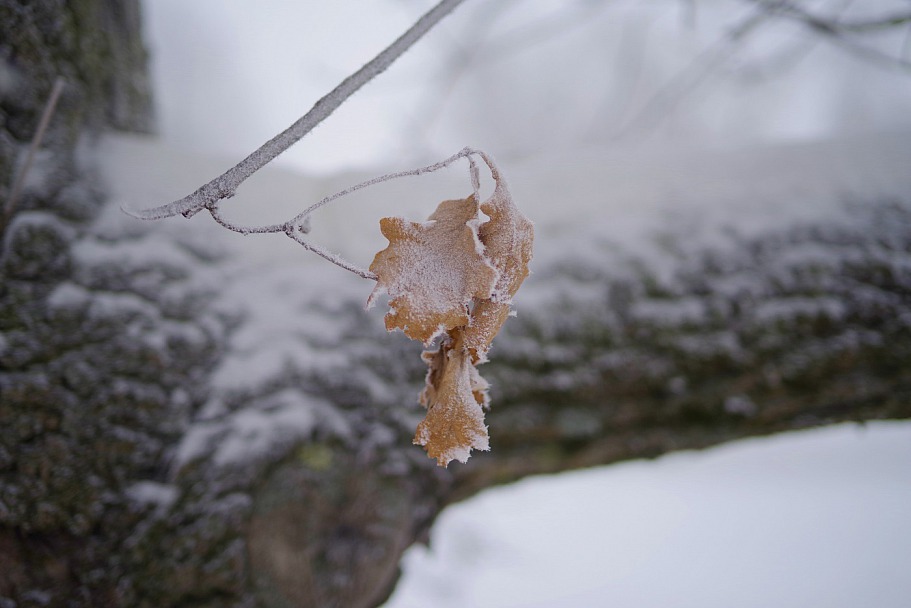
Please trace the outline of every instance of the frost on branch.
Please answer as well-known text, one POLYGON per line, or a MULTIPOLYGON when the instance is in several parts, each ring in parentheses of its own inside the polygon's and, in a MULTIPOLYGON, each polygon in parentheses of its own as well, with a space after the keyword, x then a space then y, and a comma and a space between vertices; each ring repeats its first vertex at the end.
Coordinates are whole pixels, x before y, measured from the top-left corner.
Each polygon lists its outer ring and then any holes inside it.
POLYGON ((408 337, 429 344, 436 336, 443 335, 438 348, 424 352, 423 358, 429 367, 420 401, 428 410, 425 419, 419 424, 414 440, 444 467, 452 460, 467 462, 471 449, 488 450, 490 445, 482 411, 488 405, 487 384, 474 365, 484 362, 492 341, 509 314, 511 300, 526 276, 532 254, 533 226, 517 209, 495 167, 490 166, 497 183, 493 195, 479 206, 476 194, 462 200, 443 201, 426 223, 410 222, 401 218, 383 218, 380 231, 389 239, 389 246, 377 254, 369 270, 378 276, 376 287, 368 300, 369 306, 383 289, 390 295, 390 311, 385 317, 387 330, 402 329, 408 337))

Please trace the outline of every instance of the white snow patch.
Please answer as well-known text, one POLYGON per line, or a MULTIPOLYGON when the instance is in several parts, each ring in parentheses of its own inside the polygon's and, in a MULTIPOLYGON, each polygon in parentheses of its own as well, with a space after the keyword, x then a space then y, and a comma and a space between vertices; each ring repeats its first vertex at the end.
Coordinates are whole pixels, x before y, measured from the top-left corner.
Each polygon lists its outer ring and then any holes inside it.
POLYGON ((649 299, 636 302, 630 311, 633 317, 642 321, 649 321, 656 324, 676 326, 685 323, 697 324, 703 322, 707 316, 705 304, 701 299, 693 297, 687 298, 677 298, 664 300, 658 299, 649 299))
POLYGON ((803 317, 817 317, 822 316, 837 320, 843 318, 846 313, 846 305, 841 301, 833 297, 806 297, 797 296, 786 298, 779 298, 760 302, 753 313, 758 320, 764 324, 778 320, 788 320, 803 317))
MULTIPOLYGON (((71 226, 53 214, 45 211, 25 211, 15 214, 6 229, 6 234, 12 234, 20 229, 20 225, 33 226, 43 226, 61 234, 68 240, 72 238, 76 235, 76 230, 71 226)), ((3 244, 8 245, 9 239, 5 238, 3 244)))
POLYGON ((47 305, 51 309, 75 309, 86 305, 91 299, 92 295, 84 288, 71 282, 63 282, 56 286, 53 292, 48 296, 47 305))
POLYGON ((350 330, 351 316, 338 308, 340 304, 365 297, 366 291, 354 296, 342 277, 331 277, 331 272, 347 274, 337 268, 299 267, 276 261, 274 266, 238 268, 223 289, 221 298, 244 313, 244 323, 231 335, 229 352, 213 375, 213 387, 228 391, 263 383, 290 368, 305 370, 327 370, 348 367, 350 353, 339 347, 339 338, 350 330))
POLYGON ((701 332, 689 335, 682 335, 675 339, 676 345, 691 355, 704 357, 722 354, 738 360, 745 355, 737 335, 734 331, 724 330, 715 332, 701 332))
POLYGON ((746 416, 754 416, 758 410, 757 405, 746 395, 739 394, 737 395, 732 395, 726 398, 723 405, 725 412, 732 414, 736 414, 746 416))
POLYGON ((73 246, 73 253, 80 262, 88 266, 95 266, 113 263, 126 268, 142 267, 152 264, 162 264, 188 270, 197 262, 188 253, 175 247, 173 243, 162 242, 161 235, 149 234, 143 237, 124 239, 113 242, 107 242, 92 238, 81 239, 73 246))
POLYGON ((194 424, 184 433, 175 455, 174 463, 177 468, 194 460, 208 453, 214 442, 215 438, 223 434, 224 426, 220 421, 202 421, 194 424))
POLYGON ((911 526, 907 525, 911 495, 911 421, 838 426, 742 441, 699 452, 676 453, 653 461, 637 461, 584 471, 537 478, 490 490, 444 511, 434 526, 429 547, 415 545, 405 554, 402 579, 385 608, 462 608, 574 608, 582 606, 741 608, 802 608, 811 605, 845 608, 867 605, 873 596, 879 608, 905 608, 911 589, 906 565, 911 562, 911 526))
POLYGON ((128 497, 132 500, 139 503, 153 505, 164 511, 170 508, 176 501, 179 495, 179 491, 177 487, 173 485, 150 481, 140 481, 129 486, 125 491, 128 497))
POLYGON ((316 427, 317 415, 309 404, 292 402, 277 406, 270 410, 243 409, 231 416, 226 431, 216 450, 214 460, 217 465, 254 459, 257 455, 266 452, 278 442, 283 439, 304 437, 316 427))
POLYGON ((347 435, 349 431, 347 424, 330 404, 293 389, 288 389, 254 402, 244 408, 230 413, 218 419, 205 420, 195 423, 185 435, 177 451, 175 463, 178 467, 210 452, 215 463, 220 466, 254 460, 270 451, 282 449, 289 444, 309 437, 313 431, 319 427, 339 435, 347 435))

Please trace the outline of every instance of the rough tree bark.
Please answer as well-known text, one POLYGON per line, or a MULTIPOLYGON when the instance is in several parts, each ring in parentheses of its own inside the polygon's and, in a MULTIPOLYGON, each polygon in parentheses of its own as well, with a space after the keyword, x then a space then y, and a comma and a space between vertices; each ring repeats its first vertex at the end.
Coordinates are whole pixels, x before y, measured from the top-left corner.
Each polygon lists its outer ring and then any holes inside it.
MULTIPOLYGON (((177 413, 200 398, 194 381, 212 362, 219 329, 201 327, 189 301, 198 288, 180 289, 180 297, 168 297, 162 290, 186 284, 192 272, 174 265, 130 263, 77 249, 103 207, 105 197, 84 151, 102 128, 147 132, 152 121, 138 0, 3 0, 0 4, 0 199, 4 212, 0 250, 0 599, 3 606, 78 605, 132 605, 128 538, 140 519, 125 492, 132 480, 156 476, 165 449, 180 435, 177 413), (20 197, 6 218, 11 188, 33 136, 54 81, 61 77, 66 83, 20 197), (174 329, 182 325, 198 327, 198 340, 188 342, 174 329), (182 353, 190 364, 185 370, 168 363, 182 353)), ((110 234, 108 242, 130 242, 137 234, 110 234)))
POLYGON ((442 471, 410 442, 418 413, 410 409, 424 372, 415 344, 384 332, 356 300, 302 302, 317 326, 321 315, 343 329, 336 335, 301 335, 301 347, 346 355, 317 366, 288 366, 265 382, 221 392, 209 381, 243 322, 206 306, 212 288, 201 271, 216 264, 197 243, 169 242, 146 226, 115 230, 96 221, 105 198, 76 149, 100 127, 145 131, 151 120, 135 0, 0 1, 0 188, 7 188, 32 134, 54 77, 62 74, 69 84, 43 149, 42 179, 32 180, 3 236, 0 258, 0 606, 377 606, 396 584, 398 558, 410 544, 423 538, 441 508, 492 485, 527 476, 707 446, 734 439, 842 421, 911 417, 911 215, 908 201, 858 201, 850 223, 804 225, 733 242, 722 248, 685 250, 683 234, 662 245, 681 250, 676 273, 659 274, 643 262, 618 275, 597 257, 535 268, 539 285, 574 281, 588 288, 523 309, 506 327, 483 374, 493 382, 492 451, 442 471), (312 403, 315 421, 309 434, 280 440, 240 460, 226 457, 238 420, 264 420, 297 399, 312 403), (154 243, 177 252, 152 262, 134 249, 154 243), (205 408, 217 400, 217 416, 205 408))

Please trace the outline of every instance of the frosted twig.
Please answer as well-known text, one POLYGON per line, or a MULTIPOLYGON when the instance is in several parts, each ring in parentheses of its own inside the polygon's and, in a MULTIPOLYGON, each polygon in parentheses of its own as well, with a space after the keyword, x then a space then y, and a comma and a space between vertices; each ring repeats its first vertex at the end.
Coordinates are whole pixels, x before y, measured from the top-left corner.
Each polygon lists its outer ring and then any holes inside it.
POLYGON ((401 36, 374 58, 323 97, 303 116, 284 131, 271 139, 231 169, 183 198, 163 206, 139 211, 123 210, 129 214, 140 219, 161 219, 181 214, 188 218, 223 199, 232 197, 243 182, 303 137, 330 115, 346 100, 363 86, 386 69, 442 19, 465 0, 441 0, 401 36))
POLYGON ((320 256, 334 264, 358 275, 366 279, 377 281, 378 277, 375 273, 357 266, 345 260, 336 254, 325 250, 304 240, 299 229, 291 228, 285 233, 291 238, 300 244, 306 249, 320 256))
POLYGON ((476 200, 480 200, 480 184, 479 169, 477 164, 471 156, 468 156, 470 177, 474 196, 476 200))
POLYGON ((17 175, 10 194, 3 211, 3 226, 5 227, 12 215, 33 162, 36 151, 40 146, 65 84, 63 77, 58 76, 55 80, 27 154, 26 161, 17 175))
POLYGON ((206 207, 213 219, 224 228, 245 235, 282 233, 294 240, 308 250, 341 267, 366 279, 377 280, 377 276, 368 270, 361 268, 337 255, 303 239, 303 234, 308 232, 309 218, 314 211, 331 202, 364 188, 402 177, 417 176, 443 169, 462 158, 468 158, 470 176, 473 194, 478 198, 480 185, 478 166, 472 157, 476 155, 481 157, 490 170, 493 179, 500 181, 501 177, 493 160, 483 151, 467 147, 457 153, 439 162, 419 168, 386 174, 359 183, 325 197, 286 222, 261 226, 248 226, 236 224, 223 216, 217 200, 206 207))
POLYGON ((467 147, 443 160, 433 164, 415 169, 386 174, 354 185, 324 198, 307 208, 290 222, 294 223, 303 222, 308 216, 321 207, 337 199, 367 187, 402 177, 417 176, 445 168, 458 159, 468 157, 472 154, 484 154, 479 151, 467 147))
POLYGON ((401 177, 421 175, 444 168, 461 158, 468 158, 473 195, 478 196, 480 184, 478 167, 472 156, 479 155, 489 167, 492 177, 499 182, 499 173, 491 158, 482 151, 467 147, 440 162, 415 169, 387 174, 356 184, 320 200, 286 222, 261 226, 247 226, 234 223, 222 214, 219 204, 223 199, 231 197, 242 182, 308 133, 362 86, 384 70, 446 15, 465 0, 442 0, 391 45, 316 103, 310 111, 283 132, 270 140, 226 173, 204 185, 184 198, 163 206, 139 211, 123 210, 138 219, 162 219, 180 214, 189 218, 204 209, 208 211, 215 222, 227 229, 244 235, 255 234, 283 233, 306 249, 343 268, 368 280, 378 280, 377 275, 305 240, 303 235, 309 231, 310 215, 319 208, 337 199, 367 187, 401 177))

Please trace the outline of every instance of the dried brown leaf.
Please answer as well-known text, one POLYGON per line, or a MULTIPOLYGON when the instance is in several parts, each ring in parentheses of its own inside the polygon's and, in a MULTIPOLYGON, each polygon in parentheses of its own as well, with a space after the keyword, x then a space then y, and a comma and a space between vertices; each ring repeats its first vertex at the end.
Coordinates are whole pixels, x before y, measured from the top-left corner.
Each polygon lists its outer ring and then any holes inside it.
POLYGON ((465 331, 465 344, 473 354, 476 361, 484 361, 492 341, 510 313, 510 302, 529 272, 528 265, 532 257, 534 234, 533 224, 520 212, 513 202, 510 194, 503 181, 498 181, 493 194, 481 206, 481 210, 491 219, 480 226, 479 237, 485 248, 485 255, 499 273, 491 298, 476 300, 472 312, 470 325, 465 331))
MULTIPOLYGON (((449 352, 453 347, 452 334, 458 336, 460 332, 464 335, 464 331, 458 328, 451 331, 448 337, 442 341, 437 350, 422 352, 422 359, 429 365, 425 381, 425 386, 419 396, 419 401, 424 407, 429 408, 431 404, 438 400, 438 392, 449 352)), ((486 410, 489 406, 489 399, 488 392, 489 384, 479 373, 473 364, 468 371, 471 390, 476 402, 486 410)))
POLYGON ((368 300, 368 307, 384 289, 390 296, 390 311, 385 318, 387 330, 400 329, 409 337, 427 344, 436 336, 451 329, 469 324, 468 307, 474 298, 489 299, 495 286, 497 271, 480 253, 482 247, 478 235, 479 214, 476 199, 472 197, 442 202, 426 222, 420 223, 398 218, 383 218, 380 223, 381 232, 389 241, 389 246, 377 254, 369 269, 378 276, 377 285, 368 300))
POLYGON ((397 218, 383 218, 380 231, 390 240, 389 246, 377 254, 369 269, 378 275, 377 285, 368 301, 368 306, 383 289, 390 295, 390 311, 386 316, 386 330, 401 329, 411 338, 427 344, 440 334, 445 334, 436 350, 424 352, 422 356, 428 367, 425 386, 419 400, 427 409, 426 417, 418 426, 414 440, 444 467, 452 460, 466 462, 472 449, 488 450, 489 442, 483 411, 488 407, 487 384, 474 365, 484 362, 492 341, 510 313, 511 300, 528 273, 534 236, 532 223, 518 211, 497 171, 490 165, 497 183, 493 195, 479 207, 474 196, 441 203, 428 222, 416 223, 397 218), (489 218, 482 222, 479 209, 489 218))
POLYGON ((472 449, 489 450, 489 441, 482 406, 486 401, 486 383, 479 375, 471 360, 471 356, 461 343, 461 339, 456 329, 456 339, 442 344, 438 351, 424 355, 430 366, 427 385, 421 395, 421 400, 428 410, 425 419, 418 425, 414 440, 415 444, 423 446, 430 457, 437 459, 439 465, 445 467, 452 460, 466 462, 472 449))

